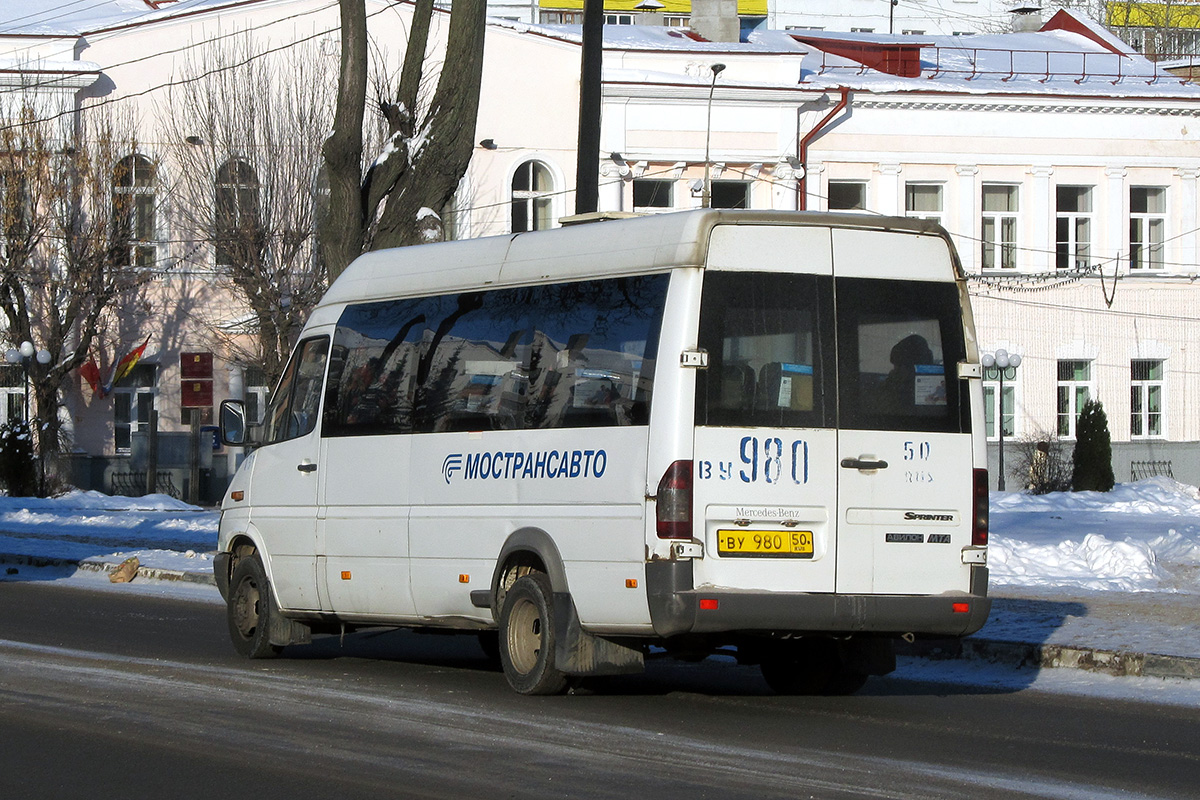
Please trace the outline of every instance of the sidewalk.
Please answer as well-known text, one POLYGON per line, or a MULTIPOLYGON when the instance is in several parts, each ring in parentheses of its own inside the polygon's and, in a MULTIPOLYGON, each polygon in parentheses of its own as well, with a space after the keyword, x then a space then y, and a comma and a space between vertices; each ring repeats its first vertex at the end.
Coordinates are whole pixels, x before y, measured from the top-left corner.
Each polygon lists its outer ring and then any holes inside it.
MULTIPOLYGON (((923 640, 898 645, 898 654, 936 659, 980 659, 1010 667, 1075 668, 1114 675, 1171 678, 1200 678, 1200 595, 1144 592, 1072 592, 1002 587, 992 590, 993 608, 988 622, 980 632, 960 640, 923 640)), ((121 563, 115 558, 98 557, 79 559, 0 554, 0 572, 36 567, 77 568, 84 571, 111 572, 121 563)), ((210 561, 199 561, 193 569, 181 570, 150 566, 140 566, 137 578, 214 585, 210 561)))
POLYGON ((897 652, 931 658, 976 658, 1015 667, 1074 668, 1115 675, 1169 678, 1200 678, 1200 595, 1147 592, 1076 592, 1001 587, 992 590, 993 606, 988 622, 980 632, 960 640, 919 641, 903 645, 897 652))

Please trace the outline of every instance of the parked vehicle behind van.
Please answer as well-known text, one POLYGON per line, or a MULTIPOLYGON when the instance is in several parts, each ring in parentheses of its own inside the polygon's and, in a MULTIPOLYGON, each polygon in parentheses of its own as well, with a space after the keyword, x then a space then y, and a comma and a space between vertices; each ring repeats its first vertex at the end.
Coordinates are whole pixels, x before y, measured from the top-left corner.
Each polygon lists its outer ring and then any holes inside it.
POLYGON ((572 677, 639 671, 651 646, 695 658, 725 647, 781 692, 849 692, 894 668, 893 641, 900 636, 962 636, 978 630, 987 618, 987 481, 979 360, 961 267, 944 230, 920 220, 795 212, 698 210, 507 236, 373 252, 361 257, 336 281, 312 314, 260 425, 248 425, 242 403, 222 404, 222 436, 229 445, 252 445, 223 502, 216 571, 235 647, 247 657, 268 657, 319 632, 378 625, 472 631, 496 641, 505 676, 518 693, 561 692, 572 677))

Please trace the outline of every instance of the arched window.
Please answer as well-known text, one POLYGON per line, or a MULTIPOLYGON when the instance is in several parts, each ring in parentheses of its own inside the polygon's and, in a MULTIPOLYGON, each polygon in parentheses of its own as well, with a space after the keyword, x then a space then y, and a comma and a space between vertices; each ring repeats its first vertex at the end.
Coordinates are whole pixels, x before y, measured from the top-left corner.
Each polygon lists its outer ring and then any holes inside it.
POLYGON ((260 195, 260 184, 254 169, 244 161, 235 158, 226 162, 218 168, 215 185, 215 234, 216 262, 218 266, 244 266, 256 263, 260 258, 265 242, 263 237, 259 203, 260 195))
POLYGON ((528 161, 520 165, 513 177, 512 184, 512 233, 549 229, 552 225, 552 208, 553 178, 547 166, 539 161, 528 161))
POLYGON ((157 259, 156 180, 156 165, 143 155, 134 154, 121 159, 114 170, 113 179, 113 203, 114 225, 116 239, 127 254, 127 265, 139 267, 153 267, 157 259))

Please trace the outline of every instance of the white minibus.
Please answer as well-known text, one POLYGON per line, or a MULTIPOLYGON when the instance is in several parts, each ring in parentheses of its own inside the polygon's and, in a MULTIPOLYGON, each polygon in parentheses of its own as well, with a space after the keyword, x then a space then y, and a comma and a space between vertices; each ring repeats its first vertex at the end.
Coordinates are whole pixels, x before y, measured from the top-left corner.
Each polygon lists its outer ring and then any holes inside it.
POLYGON ((494 650, 513 689, 530 695, 562 692, 575 677, 639 671, 649 654, 699 658, 719 651, 758 666, 770 687, 781 693, 848 693, 894 668, 893 642, 900 637, 958 637, 977 631, 987 618, 987 479, 979 359, 962 270, 946 232, 932 222, 860 215, 702 209, 504 236, 371 252, 354 261, 314 309, 260 425, 250 426, 236 400, 221 406, 222 440, 250 448, 223 501, 215 571, 236 649, 250 658, 270 657, 319 633, 374 626, 471 631, 494 650))

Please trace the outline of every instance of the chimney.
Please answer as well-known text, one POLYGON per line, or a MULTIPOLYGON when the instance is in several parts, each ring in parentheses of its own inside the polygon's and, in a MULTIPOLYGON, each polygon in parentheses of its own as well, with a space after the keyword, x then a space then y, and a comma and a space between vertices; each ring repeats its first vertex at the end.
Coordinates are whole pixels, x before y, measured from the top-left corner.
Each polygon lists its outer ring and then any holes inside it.
POLYGON ((1019 3, 1008 11, 1012 14, 1012 32, 1037 32, 1043 27, 1042 8, 1031 3, 1019 3))
POLYGON ((737 13, 737 0, 692 0, 690 22, 691 29, 704 38, 713 42, 736 43, 740 41, 740 23, 737 13))

